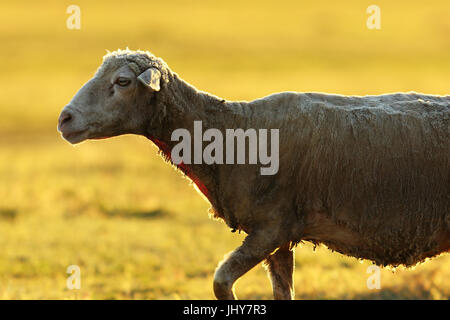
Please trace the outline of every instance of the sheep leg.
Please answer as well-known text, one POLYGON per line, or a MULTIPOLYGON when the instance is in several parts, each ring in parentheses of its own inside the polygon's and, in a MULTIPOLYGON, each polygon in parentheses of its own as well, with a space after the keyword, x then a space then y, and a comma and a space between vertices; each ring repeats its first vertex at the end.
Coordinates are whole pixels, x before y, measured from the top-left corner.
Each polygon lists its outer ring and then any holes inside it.
POLYGON ((295 269, 294 260, 294 248, 290 249, 288 244, 281 247, 274 253, 268 257, 265 261, 271 281, 273 289, 274 298, 278 300, 290 300, 294 299, 295 292, 294 287, 293 281, 294 277, 294 267, 295 269))
POLYGON ((236 281, 243 275, 264 259, 280 245, 271 237, 269 232, 265 230, 258 230, 260 231, 248 235, 241 246, 232 252, 221 262, 216 270, 214 278, 214 293, 218 300, 232 300, 236 299, 233 286, 236 281))

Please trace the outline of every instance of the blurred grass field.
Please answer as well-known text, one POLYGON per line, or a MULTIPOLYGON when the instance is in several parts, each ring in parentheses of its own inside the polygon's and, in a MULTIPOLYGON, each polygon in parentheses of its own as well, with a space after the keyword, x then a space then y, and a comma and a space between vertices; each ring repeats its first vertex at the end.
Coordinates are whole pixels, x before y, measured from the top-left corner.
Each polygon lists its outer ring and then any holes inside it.
MULTIPOLYGON (((244 234, 234 234, 222 223, 208 218, 208 205, 189 184, 187 180, 162 161, 152 144, 141 137, 125 136, 103 141, 88 142, 74 148, 62 140, 56 131, 56 121, 61 109, 94 73, 106 51, 125 47, 148 50, 161 57, 183 78, 200 89, 230 99, 253 99, 279 91, 319 91, 346 94, 377 94, 398 91, 415 91, 433 94, 450 94, 450 2, 446 0, 418 1, 307 1, 126 1, 26 1, 0 2, 0 88, 0 299, 212 299, 213 272, 218 262, 244 239, 244 234), (81 290, 66 289, 66 267, 77 264, 81 269, 81 290), (368 30, 366 9, 371 3, 381 7, 381 30, 368 30), (81 7, 81 30, 68 30, 66 9, 72 3, 81 7)), ((410 270, 381 270, 381 290, 369 290, 366 285, 368 261, 362 263, 319 246, 314 252, 309 244, 297 248, 295 282, 298 299, 450 299, 450 256, 444 255, 410 270)), ((272 299, 271 287, 263 269, 259 265, 237 283, 238 298, 257 299, 272 299)))

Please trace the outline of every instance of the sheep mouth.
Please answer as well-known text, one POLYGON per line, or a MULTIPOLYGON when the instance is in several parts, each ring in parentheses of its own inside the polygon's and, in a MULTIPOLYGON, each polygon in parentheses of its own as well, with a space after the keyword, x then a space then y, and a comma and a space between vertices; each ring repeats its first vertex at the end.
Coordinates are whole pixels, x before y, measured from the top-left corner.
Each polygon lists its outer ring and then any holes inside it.
POLYGON ((74 131, 66 132, 62 132, 62 137, 66 140, 72 144, 76 144, 86 140, 87 136, 86 138, 85 134, 87 131, 87 129, 83 130, 74 131))

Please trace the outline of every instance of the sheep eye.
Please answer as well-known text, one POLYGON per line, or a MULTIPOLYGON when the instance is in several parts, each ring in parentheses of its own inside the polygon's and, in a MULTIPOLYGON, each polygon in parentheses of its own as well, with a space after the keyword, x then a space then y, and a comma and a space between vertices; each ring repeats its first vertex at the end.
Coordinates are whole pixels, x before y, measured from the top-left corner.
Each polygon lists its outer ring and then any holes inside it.
POLYGON ((116 82, 118 85, 124 87, 130 84, 131 82, 131 80, 126 78, 120 77, 119 77, 116 82))

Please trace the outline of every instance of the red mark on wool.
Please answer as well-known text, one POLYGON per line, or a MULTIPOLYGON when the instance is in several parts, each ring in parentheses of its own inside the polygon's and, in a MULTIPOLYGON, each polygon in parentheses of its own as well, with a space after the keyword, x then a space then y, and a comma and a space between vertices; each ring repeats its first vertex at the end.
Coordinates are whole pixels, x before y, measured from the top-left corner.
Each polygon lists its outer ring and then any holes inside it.
MULTIPOLYGON (((194 174, 189 166, 182 162, 181 163, 176 165, 182 172, 190 178, 204 196, 210 201, 210 196, 209 192, 206 187, 200 179, 194 174)), ((150 137, 150 139, 163 153, 170 161, 171 159, 171 151, 169 146, 164 142, 156 138, 152 137, 150 137)))

